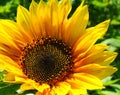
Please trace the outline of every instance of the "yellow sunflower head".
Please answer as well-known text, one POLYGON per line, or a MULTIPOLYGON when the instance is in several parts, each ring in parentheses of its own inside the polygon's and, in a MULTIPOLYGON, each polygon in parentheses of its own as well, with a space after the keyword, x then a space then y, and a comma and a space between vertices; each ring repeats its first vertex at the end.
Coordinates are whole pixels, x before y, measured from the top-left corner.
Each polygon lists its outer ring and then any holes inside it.
POLYGON ((116 57, 117 53, 108 51, 106 51, 107 46, 103 44, 94 44, 98 39, 104 35, 108 28, 110 20, 107 20, 95 26, 86 29, 87 24, 89 16, 88 9, 88 5, 83 5, 84 1, 83 0, 81 4, 70 18, 67 18, 71 10, 71 0, 63 0, 59 1, 55 0, 48 0, 48 2, 45 2, 42 0, 38 4, 33 0, 28 10, 21 6, 18 6, 17 13, 17 20, 16 22, 9 20, 0 20, 0 67, 8 72, 6 76, 3 81, 11 82, 16 83, 20 83, 22 84, 20 88, 22 90, 27 90, 34 89, 38 90, 37 95, 67 95, 65 94, 74 95, 78 95, 87 93, 87 89, 88 90, 100 89, 105 88, 100 80, 114 73, 117 69, 109 65, 116 57))

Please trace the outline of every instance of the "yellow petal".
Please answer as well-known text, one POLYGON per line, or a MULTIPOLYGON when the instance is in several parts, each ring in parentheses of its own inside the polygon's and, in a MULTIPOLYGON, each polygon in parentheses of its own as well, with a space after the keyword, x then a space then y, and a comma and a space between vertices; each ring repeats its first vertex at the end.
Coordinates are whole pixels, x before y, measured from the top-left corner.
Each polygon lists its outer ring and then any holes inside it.
POLYGON ((87 92, 87 90, 83 84, 82 86, 80 82, 79 84, 79 80, 74 78, 71 79, 66 80, 66 82, 67 82, 71 85, 71 89, 69 90, 69 94, 67 95, 76 94, 74 95, 86 94, 87 92))
POLYGON ((86 73, 91 74, 101 79, 102 79, 113 74, 113 73, 117 71, 117 68, 110 66, 101 66, 98 64, 91 64, 87 65, 74 69, 74 72, 81 73, 86 73))
POLYGON ((58 21, 59 27, 58 32, 59 30, 58 35, 58 36, 61 40, 62 38, 61 37, 63 36, 62 32, 64 31, 65 25, 62 23, 65 23, 67 20, 69 14, 72 8, 71 0, 61 0, 63 1, 59 2, 58 9, 58 15, 59 23, 58 21))
POLYGON ((40 92, 36 92, 36 94, 34 95, 45 95, 40 92))
POLYGON ((12 21, 8 20, 0 20, 0 30, 1 28, 0 37, 1 35, 0 39, 0 43, 9 44, 7 45, 11 44, 15 49, 18 49, 17 45, 15 44, 14 40, 16 36, 20 36, 18 31, 16 23, 12 21), (3 39, 4 39, 4 40, 3 41, 3 39))
MULTIPOLYGON (((40 24, 40 23, 43 24, 43 22, 41 21, 39 21, 39 16, 41 16, 37 14, 38 6, 38 4, 33 0, 32 1, 29 8, 30 12, 30 15, 31 25, 35 34, 36 38, 41 38, 42 34, 41 31, 42 33, 41 29, 42 31, 40 24), (36 10, 36 11, 35 12, 35 10, 36 10)), ((43 14, 43 13, 42 12, 42 14, 43 14)))
POLYGON ((5 66, 4 65, 0 63, 0 70, 4 70, 5 68, 5 66))
POLYGON ((79 88, 81 89, 71 89, 68 94, 69 95, 83 95, 87 93, 87 90, 83 88, 79 88))
POLYGON ((35 15, 36 13, 35 9, 36 10, 37 10, 38 4, 33 0, 32 1, 29 8, 31 15, 35 15))
MULTIPOLYGON (((51 87, 47 84, 40 84, 31 79, 27 78, 28 77, 23 77, 15 76, 15 80, 16 82, 25 83, 25 85, 31 85, 30 89, 31 88, 37 89, 39 92, 43 92, 45 89, 49 89, 51 87)), ((22 89, 26 89, 25 88, 24 84, 22 89)))
POLYGON ((21 35, 25 35, 27 39, 27 41, 31 41, 35 38, 36 38, 35 32, 34 32, 31 24, 30 15, 29 11, 23 7, 19 5, 17 11, 17 23, 19 26, 20 30, 19 31, 23 34, 21 35))
POLYGON ((73 61, 75 62, 74 67, 78 67, 88 64, 97 63, 95 64, 106 65, 104 66, 108 65, 113 62, 117 55, 117 53, 115 52, 107 51, 103 51, 103 49, 99 50, 95 49, 91 52, 91 51, 88 52, 84 58, 77 58, 73 61))
POLYGON ((2 80, 5 82, 9 82, 14 83, 15 81, 15 75, 13 73, 10 73, 6 74, 4 79, 2 80))
POLYGON ((63 19, 67 19, 68 16, 72 8, 71 0, 62 0, 59 4, 59 12, 60 10, 59 15, 59 19, 62 19, 59 21, 63 21, 63 19))
MULTIPOLYGON (((71 93, 70 95, 83 95, 87 93, 86 89, 83 88, 80 88, 80 89, 71 89, 70 93, 71 93)), ((69 94, 68 95, 69 95, 69 94)))
POLYGON ((84 88, 87 89, 92 90, 96 89, 100 89, 104 88, 102 83, 100 79, 97 78, 97 77, 87 73, 82 72, 84 73, 80 72, 82 73, 76 73, 72 75, 74 76, 71 76, 75 79, 72 81, 76 81, 77 85, 79 85, 79 86, 84 88))
POLYGON ((88 28, 87 31, 87 32, 91 32, 95 31, 100 33, 100 37, 102 37, 106 32, 109 26, 110 20, 105 20, 107 21, 102 22, 99 24, 93 27, 88 28))
POLYGON ((50 91, 50 89, 46 89, 42 92, 38 92, 34 95, 54 95, 56 94, 51 94, 50 91))
POLYGON ((47 36, 51 36, 52 37, 60 39, 58 37, 58 1, 56 0, 49 0, 47 3, 45 13, 44 23, 45 25, 45 30, 47 34, 47 36))
POLYGON ((107 44, 103 44, 99 43, 101 44, 95 44, 87 53, 87 55, 94 54, 99 54, 97 53, 102 52, 106 50, 109 46, 105 45, 107 44), (94 51, 94 52, 93 53, 93 51, 94 51))
POLYGON ((36 94, 34 95, 47 95, 49 94, 44 94, 40 92, 36 92, 36 94))
POLYGON ((33 84, 35 82, 33 80, 29 79, 26 77, 15 76, 15 81, 23 83, 25 83, 29 84, 29 83, 33 84))
POLYGON ((7 56, 0 54, 0 62, 3 66, 4 64, 4 68, 7 64, 11 64, 9 65, 13 66, 17 68, 20 68, 19 65, 10 58, 7 56))
POLYGON ((39 92, 43 92, 45 89, 49 89, 51 87, 47 84, 43 84, 39 85, 41 84, 37 84, 33 86, 35 87, 35 90, 36 88, 39 92))
POLYGON ((33 90, 35 88, 33 86, 29 84, 24 83, 20 86, 20 90, 24 91, 27 90, 33 90))
POLYGON ((75 44, 73 48, 73 52, 74 54, 72 55, 80 57, 84 56, 87 51, 88 53, 88 49, 89 51, 93 45, 94 45, 96 41, 104 35, 108 28, 109 22, 111 21, 108 20, 106 21, 105 21, 99 24, 94 27, 87 29, 85 34, 81 37, 79 39, 75 44))
POLYGON ((56 93, 54 94, 61 95, 66 95, 70 89, 70 85, 68 83, 64 82, 61 82, 56 85, 58 86, 56 86, 51 90, 54 92, 56 93))
POLYGON ((44 23, 46 16, 46 3, 42 0, 40 0, 39 5, 38 3, 38 7, 36 11, 37 16, 38 20, 38 26, 40 27, 38 27, 41 34, 39 34, 43 36, 41 37, 47 37, 47 35, 45 29, 45 23, 44 23))
POLYGON ((65 41, 66 42, 71 45, 73 45, 73 44, 85 31, 85 29, 88 23, 89 14, 88 11, 88 7, 86 6, 82 6, 84 7, 79 6, 75 12, 71 17, 72 18, 68 19, 67 23, 65 23, 66 26, 63 37, 64 37, 65 41))
POLYGON ((17 56, 21 54, 19 50, 17 49, 16 48, 16 47, 9 45, 5 45, 7 44, 0 43, 0 54, 4 56, 4 55, 7 56, 8 56, 15 61, 19 61, 18 60, 19 57, 17 56))
POLYGON ((3 66, 4 64, 4 69, 7 71, 19 76, 25 76, 22 71, 19 65, 11 59, 8 57, 4 55, 1 55, 0 53, 0 62, 3 66))
MULTIPOLYGON (((97 53, 99 54, 91 54, 87 57, 84 59, 84 62, 86 61, 86 64, 96 63, 102 65, 108 65, 114 61, 117 55, 117 53, 116 52, 104 51, 102 52, 97 53)), ((86 65, 84 63, 82 64, 86 65)))
MULTIPOLYGON (((83 61, 85 60, 85 62, 88 56, 93 54, 93 55, 97 54, 96 55, 101 52, 103 52, 106 48, 107 50, 108 46, 104 44, 96 44, 84 55, 86 55, 84 59, 84 57, 76 57, 74 60, 75 65, 74 63, 75 68, 76 67, 78 67, 85 64, 84 63, 83 61), (93 53, 93 51, 94 51, 94 52, 93 53)), ((78 56, 79 56, 79 55, 78 54, 78 56)), ((86 62, 86 64, 87 64, 87 63, 86 62)))
POLYGON ((15 48, 22 47, 24 46, 27 39, 25 39, 24 35, 21 35, 20 31, 19 31, 17 23, 14 22, 10 20, 0 20, 0 27, 2 31, 1 32, 0 36, 2 36, 0 40, 1 43, 4 43, 9 45, 10 44, 12 46, 17 47, 15 48))
POLYGON ((21 91, 23 89, 24 90, 25 89, 25 85, 31 85, 30 88, 34 88, 35 89, 36 84, 38 87, 39 83, 37 83, 33 80, 26 77, 28 76, 24 77, 18 76, 15 76, 15 80, 16 82, 26 84, 22 86, 24 87, 21 88, 21 91))

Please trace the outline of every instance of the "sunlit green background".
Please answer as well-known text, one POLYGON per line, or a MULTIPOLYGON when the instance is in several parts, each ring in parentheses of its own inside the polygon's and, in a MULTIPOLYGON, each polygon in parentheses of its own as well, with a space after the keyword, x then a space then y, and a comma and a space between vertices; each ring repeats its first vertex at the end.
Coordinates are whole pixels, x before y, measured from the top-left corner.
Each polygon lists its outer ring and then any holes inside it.
MULTIPOLYGON (((104 43, 109 45, 110 46, 109 50, 118 52, 119 53, 120 53, 120 5, 120 0, 86 0, 85 3, 86 4, 89 6, 90 19, 89 22, 88 27, 93 26, 107 19, 111 19, 111 21, 109 29, 107 33, 103 38, 98 41, 100 43, 104 43)), ((16 16, 17 6, 20 4, 27 8, 28 8, 31 1, 32 0, 0 0, 0 19, 7 19, 16 20, 16 16)), ((88 91, 88 94, 86 95, 120 95, 120 70, 118 70, 115 74, 103 80, 103 82, 106 87, 106 88, 102 90, 88 91)), ((3 79, 6 72, 1 70, 0 71, 0 95, 35 95, 29 93, 34 93, 37 91, 30 91, 20 92, 19 89, 20 84, 17 84, 3 83, 2 80, 3 79)), ((79 5, 81 1, 82 0, 72 0, 73 8, 69 16, 73 15, 72 14, 79 5)), ((117 56, 116 60, 111 64, 119 69, 120 69, 120 54, 117 56)), ((40 1, 38 0, 34 0, 38 2, 40 1)), ((48 0, 43 0, 46 1, 48 0)))

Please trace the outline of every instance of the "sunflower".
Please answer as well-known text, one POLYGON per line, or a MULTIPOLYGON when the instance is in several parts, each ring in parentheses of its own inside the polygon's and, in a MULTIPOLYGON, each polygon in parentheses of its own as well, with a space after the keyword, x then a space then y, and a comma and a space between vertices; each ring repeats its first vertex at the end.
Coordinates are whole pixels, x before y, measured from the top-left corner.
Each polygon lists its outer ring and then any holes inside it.
POLYGON ((71 0, 63 0, 59 1, 55 0, 48 0, 48 2, 45 2, 42 0, 38 3, 32 0, 29 10, 20 5, 18 5, 16 22, 9 20, 0 20, 0 68, 5 70, 8 72, 3 80, 3 81, 8 82, 17 83, 21 83, 20 89, 24 91, 24 90, 28 90, 35 89, 39 92, 35 93, 38 95, 74 95, 85 94, 89 90, 102 89, 104 87, 101 81, 104 78, 114 73, 117 69, 109 65, 113 61, 117 55, 117 53, 105 50, 109 47, 103 44, 95 44, 97 40, 103 36, 107 30, 109 25, 110 20, 107 20, 93 27, 86 28, 88 21, 89 16, 88 9, 87 5, 84 5, 84 0, 76 10, 71 17, 67 18, 71 10, 71 0))

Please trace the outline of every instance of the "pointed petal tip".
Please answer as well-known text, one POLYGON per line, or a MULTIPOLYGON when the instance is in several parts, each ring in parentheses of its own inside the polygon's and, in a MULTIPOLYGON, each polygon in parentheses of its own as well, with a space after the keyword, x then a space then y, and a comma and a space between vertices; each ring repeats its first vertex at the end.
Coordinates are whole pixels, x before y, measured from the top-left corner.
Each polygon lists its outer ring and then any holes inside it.
POLYGON ((35 2, 35 0, 32 0, 31 3, 31 4, 35 2))
POLYGON ((82 0, 81 5, 79 6, 83 6, 85 2, 85 0, 82 0))
POLYGON ((23 7, 22 5, 18 5, 17 9, 17 13, 24 8, 23 7))
POLYGON ((116 58, 118 54, 117 52, 116 52, 113 53, 116 58))
POLYGON ((114 67, 113 68, 114 72, 118 71, 118 68, 114 67))
POLYGON ((111 20, 109 19, 107 20, 105 21, 109 23, 110 23, 111 20))
POLYGON ((18 5, 17 9, 24 7, 22 5, 18 5))
POLYGON ((117 52, 112 52, 112 55, 111 56, 113 61, 114 61, 118 54, 117 52))
POLYGON ((107 27, 107 29, 110 23, 110 19, 104 21, 100 24, 103 24, 103 27, 107 27))
POLYGON ((104 21, 105 24, 109 25, 111 20, 109 19, 104 21))

